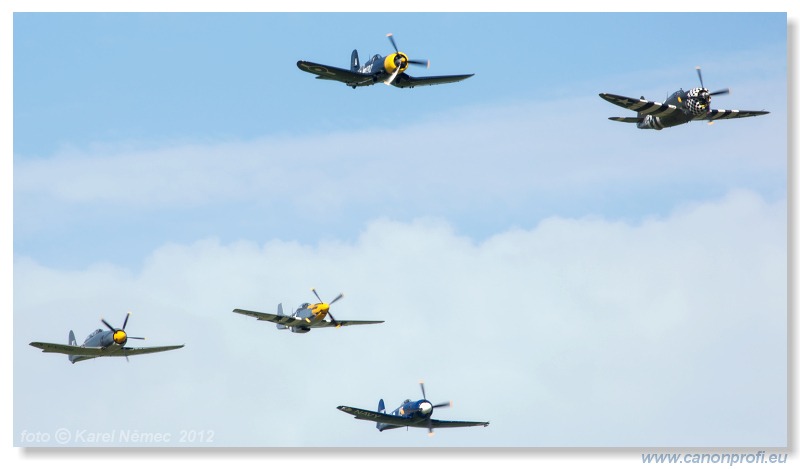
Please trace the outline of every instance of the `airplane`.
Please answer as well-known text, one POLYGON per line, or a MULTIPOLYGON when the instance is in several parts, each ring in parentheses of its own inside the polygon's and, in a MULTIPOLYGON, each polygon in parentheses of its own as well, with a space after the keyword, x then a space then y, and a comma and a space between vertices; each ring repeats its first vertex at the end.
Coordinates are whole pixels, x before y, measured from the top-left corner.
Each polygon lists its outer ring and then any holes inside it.
POLYGON ((172 350, 184 347, 184 345, 172 345, 166 346, 134 348, 125 346, 128 339, 146 340, 144 337, 131 337, 124 331, 131 313, 127 312, 122 328, 115 328, 101 317, 101 321, 109 330, 98 329, 89 334, 82 345, 78 346, 76 341, 74 332, 70 330, 68 338, 69 345, 40 342, 30 342, 31 346, 42 349, 43 353, 58 353, 67 354, 69 361, 74 364, 81 361, 102 357, 116 357, 125 356, 127 361, 129 356, 154 353, 172 350))
POLYGON ((399 88, 412 88, 416 86, 431 85, 457 82, 467 79, 475 74, 469 74, 419 77, 413 77, 405 73, 409 65, 424 65, 429 68, 430 64, 429 60, 410 59, 408 55, 398 50, 393 36, 390 32, 387 36, 396 52, 385 57, 375 54, 362 66, 359 61, 358 52, 354 49, 351 55, 350 70, 301 60, 296 63, 300 70, 317 75, 316 79, 340 81, 355 89, 361 86, 369 86, 381 81, 387 85, 392 85, 399 88))
POLYGON ((407 399, 396 409, 389 414, 386 413, 383 399, 379 400, 377 412, 346 406, 338 406, 337 409, 346 413, 353 415, 355 419, 372 421, 376 423, 376 428, 380 431, 404 427, 428 428, 428 436, 434 435, 433 428, 480 426, 488 426, 490 422, 437 420, 431 418, 433 409, 452 406, 452 402, 446 402, 434 405, 426 398, 424 383, 420 381, 423 399, 415 401, 407 399))
POLYGON ((234 308, 233 312, 253 317, 259 320, 276 323, 277 329, 282 330, 288 329, 295 333, 308 333, 312 328, 335 327, 383 323, 383 320, 376 321, 372 320, 336 320, 330 311, 330 306, 343 297, 342 293, 328 303, 322 301, 314 288, 310 289, 320 302, 315 304, 304 303, 290 316, 284 315, 282 304, 278 304, 277 314, 272 314, 234 308), (330 321, 325 320, 326 316, 330 316, 330 321))
POLYGON ((600 97, 614 104, 637 112, 637 117, 608 117, 613 121, 637 124, 637 128, 658 130, 683 124, 695 120, 708 120, 711 125, 717 120, 758 116, 768 114, 768 111, 751 111, 710 109, 711 96, 727 94, 731 91, 728 88, 712 92, 704 87, 701 69, 698 65, 696 69, 700 82, 700 87, 691 89, 687 92, 681 89, 673 93, 662 103, 646 100, 643 96, 639 99, 606 93, 599 93, 600 97))

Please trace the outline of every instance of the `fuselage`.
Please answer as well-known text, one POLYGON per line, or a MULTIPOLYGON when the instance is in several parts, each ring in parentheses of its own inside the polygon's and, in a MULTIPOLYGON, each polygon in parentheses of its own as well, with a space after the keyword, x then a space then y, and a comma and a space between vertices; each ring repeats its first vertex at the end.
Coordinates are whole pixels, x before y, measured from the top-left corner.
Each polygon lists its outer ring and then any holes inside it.
MULTIPOLYGON (((84 341, 82 347, 100 347, 110 355, 114 352, 123 348, 127 341, 127 336, 124 330, 109 331, 109 330, 97 329, 89 334, 84 341)), ((97 358, 97 356, 75 355, 69 355, 68 357, 72 364, 81 359, 92 358, 97 358)), ((78 345, 74 341, 74 335, 70 331, 70 345, 78 345)))
POLYGON ((408 66, 408 58, 403 52, 397 52, 384 57, 378 54, 373 55, 364 65, 357 69, 358 73, 377 75, 383 74, 388 76, 396 71, 399 67, 399 73, 404 72, 408 66))
MULTIPOLYGON (((419 424, 426 422, 431 418, 433 410, 433 406, 431 402, 425 399, 414 401, 406 399, 401 406, 392 411, 391 415, 397 416, 408 419, 408 426, 420 426, 419 424)), ((401 426, 381 423, 377 423, 377 428, 381 431, 394 428, 398 428, 401 426)))
MULTIPOLYGON (((318 303, 314 304, 304 303, 298 307, 292 316, 296 318, 304 320, 309 326, 320 322, 324 321, 328 313, 330 306, 328 303, 318 303)), ((305 333, 310 331, 310 327, 296 326, 291 327, 291 331, 297 333, 305 333)))
POLYGON ((384 57, 379 54, 374 55, 362 65, 359 62, 357 51, 354 49, 351 59, 351 71, 369 76, 369 79, 347 84, 354 88, 361 86, 369 86, 381 81, 389 79, 395 72, 399 75, 403 73, 409 66, 409 60, 407 55, 401 52, 392 53, 384 57))
POLYGON ((692 88, 688 92, 681 89, 671 94, 663 104, 675 106, 679 112, 675 112, 667 116, 659 117, 648 115, 642 116, 642 122, 638 123, 637 127, 641 129, 647 129, 660 130, 664 128, 684 124, 690 121, 704 118, 710 108, 710 103, 711 97, 707 89, 703 88, 692 88))
POLYGON ((97 329, 89 334, 85 340, 82 346, 87 347, 107 347, 115 345, 120 348, 126 344, 127 340, 127 336, 124 330, 110 331, 101 329, 97 329))

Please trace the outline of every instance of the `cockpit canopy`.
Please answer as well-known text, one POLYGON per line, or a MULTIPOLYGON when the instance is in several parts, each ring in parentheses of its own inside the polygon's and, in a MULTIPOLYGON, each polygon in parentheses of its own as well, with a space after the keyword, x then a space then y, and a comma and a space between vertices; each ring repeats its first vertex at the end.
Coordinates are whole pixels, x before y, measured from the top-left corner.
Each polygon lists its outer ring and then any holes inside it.
POLYGON ((405 399, 403 402, 403 404, 407 404, 411 402, 411 400, 409 399, 405 399))
POLYGON ((101 329, 97 329, 91 333, 86 337, 85 342, 89 340, 91 338, 104 331, 101 329))

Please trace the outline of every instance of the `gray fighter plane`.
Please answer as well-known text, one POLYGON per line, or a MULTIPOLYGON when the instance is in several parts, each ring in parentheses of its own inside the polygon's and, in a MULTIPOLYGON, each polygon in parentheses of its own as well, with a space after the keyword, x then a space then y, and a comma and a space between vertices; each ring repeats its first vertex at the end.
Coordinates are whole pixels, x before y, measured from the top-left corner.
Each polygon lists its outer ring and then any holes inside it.
POLYGON ((658 130, 687 123, 694 120, 708 120, 710 125, 717 120, 757 116, 770 113, 766 111, 720 110, 710 108, 711 96, 727 94, 731 91, 727 88, 710 93, 704 86, 700 66, 696 68, 701 87, 691 89, 687 92, 682 89, 673 93, 662 103, 646 100, 643 96, 639 99, 606 93, 598 94, 601 98, 621 107, 637 112, 636 117, 609 117, 613 121, 637 124, 637 128, 658 130))
POLYGON ((283 330, 287 329, 295 333, 308 333, 312 328, 335 327, 384 323, 384 320, 336 320, 330 312, 330 305, 344 297, 341 293, 329 303, 323 302, 313 287, 311 290, 320 302, 315 304, 304 303, 290 316, 284 315, 281 303, 277 308, 277 314, 273 314, 241 309, 234 309, 233 312, 253 317, 259 320, 276 323, 278 329, 283 330), (326 316, 330 316, 330 321, 325 320, 326 316))
POLYGON ((98 329, 89 334, 82 345, 78 347, 73 330, 69 332, 69 345, 40 342, 30 342, 31 346, 42 349, 43 353, 59 353, 68 355, 69 362, 75 363, 85 360, 101 357, 127 357, 134 355, 139 355, 167 351, 181 348, 185 345, 176 345, 153 347, 143 347, 139 348, 125 347, 128 339, 146 340, 144 337, 131 337, 124 331, 131 313, 127 312, 122 328, 115 328, 101 318, 102 323, 110 330, 98 329))

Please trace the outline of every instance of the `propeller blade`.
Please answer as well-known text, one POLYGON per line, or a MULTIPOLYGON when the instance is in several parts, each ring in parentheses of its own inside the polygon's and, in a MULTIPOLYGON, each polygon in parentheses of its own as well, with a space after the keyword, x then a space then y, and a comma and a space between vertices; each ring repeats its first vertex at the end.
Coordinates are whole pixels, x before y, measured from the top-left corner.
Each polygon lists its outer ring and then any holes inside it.
POLYGON ((408 59, 406 55, 400 53, 392 34, 393 33, 388 33, 387 36, 391 43, 397 55, 395 58, 395 62, 396 70, 384 83, 388 85, 391 85, 396 77, 400 68, 406 68, 402 66, 404 61, 409 64, 419 65, 423 65, 429 68, 430 66, 430 61, 421 59, 412 60, 408 59))
POLYGON ((135 337, 127 336, 127 339, 133 339, 142 340, 146 340, 146 338, 142 337, 135 337))
POLYGON ((729 88, 725 88, 708 94, 710 95, 708 96, 722 95, 731 93, 729 88))
POLYGON ((312 288, 311 290, 317 298, 321 304, 323 302, 320 297, 317 293, 315 289, 316 288, 312 288))
POLYGON ((699 79, 699 80, 701 84, 701 88, 705 88, 703 82, 703 80, 700 66, 697 66, 696 69, 699 79))
POLYGON ((397 47, 392 33, 388 33, 387 36, 396 52, 400 52, 399 51, 397 47))
POLYGON ((450 407, 452 406, 452 401, 448 402, 446 402, 438 404, 432 406, 433 408, 450 407))
POLYGON ((107 321, 102 318, 101 317, 101 322, 109 329, 113 332, 115 332, 117 329, 110 325, 107 321))
POLYGON ((422 381, 420 381, 420 385, 423 396, 423 399, 427 400, 426 395, 424 384, 424 382, 422 381))
POLYGON ((341 325, 335 319, 332 314, 328 310, 328 315, 330 316, 332 324, 337 328, 341 327, 341 325))
POLYGON ((334 304, 336 302, 342 298, 343 298, 343 293, 340 293, 338 296, 328 303, 330 305, 334 304))
POLYGON ((385 82, 384 80, 384 84, 389 85, 391 85, 394 80, 397 76, 400 70, 400 67, 397 67, 391 76, 385 82))
POLYGON ((430 66, 430 60, 416 59, 413 60, 409 59, 407 63, 417 65, 423 65, 427 68, 431 67, 430 66))
POLYGON ((123 323, 122 329, 124 330, 125 329, 129 318, 131 314, 130 310, 127 314, 123 323))
POLYGON ((434 433, 432 427, 432 422, 429 418, 428 420, 428 436, 431 437, 435 434, 434 433))

